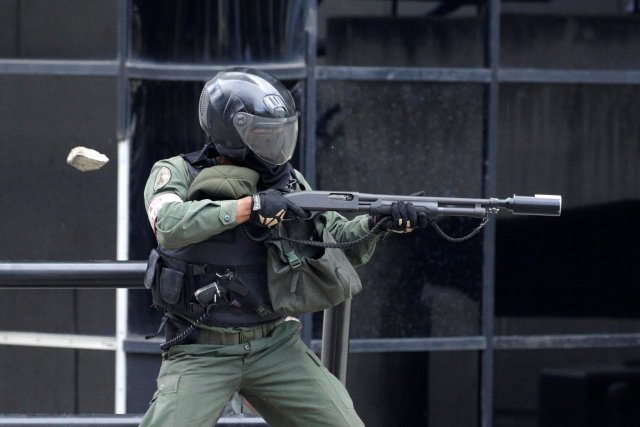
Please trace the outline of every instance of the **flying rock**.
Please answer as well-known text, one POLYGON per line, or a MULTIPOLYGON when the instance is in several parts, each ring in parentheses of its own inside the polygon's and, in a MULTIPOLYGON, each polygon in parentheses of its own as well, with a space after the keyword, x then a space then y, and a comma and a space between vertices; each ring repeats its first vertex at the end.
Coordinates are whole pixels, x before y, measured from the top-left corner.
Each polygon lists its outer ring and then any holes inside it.
POLYGON ((107 156, 98 152, 97 150, 79 146, 81 147, 76 147, 71 150, 67 157, 67 163, 73 167, 83 172, 97 170, 104 166, 109 160, 107 156))

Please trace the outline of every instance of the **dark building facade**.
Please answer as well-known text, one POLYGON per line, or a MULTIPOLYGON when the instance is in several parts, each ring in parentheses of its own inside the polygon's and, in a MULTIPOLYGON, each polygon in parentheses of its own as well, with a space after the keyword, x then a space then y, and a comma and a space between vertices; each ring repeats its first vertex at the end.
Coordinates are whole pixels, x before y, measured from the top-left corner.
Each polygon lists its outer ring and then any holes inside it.
MULTIPOLYGON (((237 1, 60 0, 0 0, 0 138, 4 149, 2 177, 6 205, 2 223, 2 261, 144 260, 154 243, 143 206, 142 190, 152 164, 158 159, 198 149, 205 141, 195 113, 202 83, 228 65, 250 65, 271 72, 293 90, 299 109, 302 130, 294 162, 316 189, 406 195, 422 190, 432 196, 505 197, 515 194, 562 194, 564 210, 558 219, 497 215, 480 234, 463 243, 449 243, 431 229, 381 241, 373 260, 359 270, 365 289, 350 304, 350 348, 346 383, 367 426, 626 426, 639 424, 640 285, 633 248, 640 235, 634 213, 640 202, 640 18, 637 1, 470 1, 466 2, 249 0, 237 1), (69 149, 81 145, 97 149, 112 159, 102 170, 83 174, 64 164, 69 149)), ((155 330, 159 319, 145 290, 102 289, 48 290, 0 289, 0 414, 144 413, 154 388, 160 360, 157 340, 146 341, 143 336, 155 330), (98 336, 107 344, 91 347, 98 336)), ((306 316, 304 338, 320 352, 323 313, 306 316)), ((478 225, 477 219, 439 219, 439 225, 453 236, 464 235, 478 225)))

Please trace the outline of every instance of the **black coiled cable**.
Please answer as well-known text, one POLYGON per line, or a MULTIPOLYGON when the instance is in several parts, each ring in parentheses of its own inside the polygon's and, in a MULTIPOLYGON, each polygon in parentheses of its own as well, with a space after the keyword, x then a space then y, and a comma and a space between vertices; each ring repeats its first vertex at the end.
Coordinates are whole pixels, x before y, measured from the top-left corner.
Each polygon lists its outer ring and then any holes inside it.
MULTIPOLYGON (((366 240, 374 234, 380 231, 383 225, 392 219, 388 217, 383 217, 375 223, 368 232, 359 238, 348 242, 323 242, 319 241, 289 238, 285 236, 277 236, 272 234, 270 229, 259 236, 253 236, 248 230, 245 225, 240 226, 243 234, 249 239, 255 242, 264 242, 268 240, 285 240, 294 243, 317 247, 346 249, 359 244, 366 240)), ((429 223, 433 226, 438 234, 446 240, 452 242, 457 243, 465 241, 479 233, 489 220, 488 215, 483 218, 481 222, 476 228, 466 235, 461 237, 453 237, 448 235, 430 218, 428 218, 429 223)))
POLYGON ((197 327, 201 325, 207 318, 209 314, 209 310, 207 308, 204 313, 197 319, 192 323, 191 323, 183 330, 179 332, 176 336, 160 345, 160 350, 165 351, 174 346, 182 343, 188 338, 195 332, 197 327))

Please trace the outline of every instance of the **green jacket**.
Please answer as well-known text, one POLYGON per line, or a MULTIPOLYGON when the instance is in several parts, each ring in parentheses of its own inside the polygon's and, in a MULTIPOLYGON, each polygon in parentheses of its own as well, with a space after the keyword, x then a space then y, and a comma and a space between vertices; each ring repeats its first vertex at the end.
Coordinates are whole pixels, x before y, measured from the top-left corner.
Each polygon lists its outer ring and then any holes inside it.
MULTIPOLYGON (((187 201, 189 189, 193 180, 187 168, 187 164, 181 157, 177 156, 159 161, 153 166, 144 191, 145 206, 158 242, 162 246, 168 248, 178 248, 202 241, 238 225, 235 221, 237 200, 205 200, 187 201), (168 196, 167 201, 160 209, 154 210, 153 200, 168 196)), ((337 242, 345 242, 355 240, 368 232, 367 215, 361 215, 349 220, 335 212, 325 212, 326 228, 337 242)), ((354 267, 366 264, 373 254, 378 237, 374 237, 344 252, 354 267)), ((303 175, 296 171, 297 177, 305 188, 310 188, 303 175)))

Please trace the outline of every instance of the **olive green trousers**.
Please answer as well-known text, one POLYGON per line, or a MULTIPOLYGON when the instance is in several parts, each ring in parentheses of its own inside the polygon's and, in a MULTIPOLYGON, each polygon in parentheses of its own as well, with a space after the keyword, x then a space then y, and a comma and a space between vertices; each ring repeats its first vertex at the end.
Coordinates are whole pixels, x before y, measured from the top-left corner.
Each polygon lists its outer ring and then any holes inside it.
POLYGON ((211 345, 195 344, 174 346, 163 354, 163 360, 157 381, 157 390, 154 395, 149 409, 141 422, 141 426, 195 426, 210 427, 214 425, 231 396, 237 391, 253 406, 271 427, 291 426, 308 427, 320 426, 343 427, 354 427, 363 425, 344 386, 323 366, 318 358, 299 338, 299 322, 289 321, 279 326, 267 337, 236 345, 211 345))

